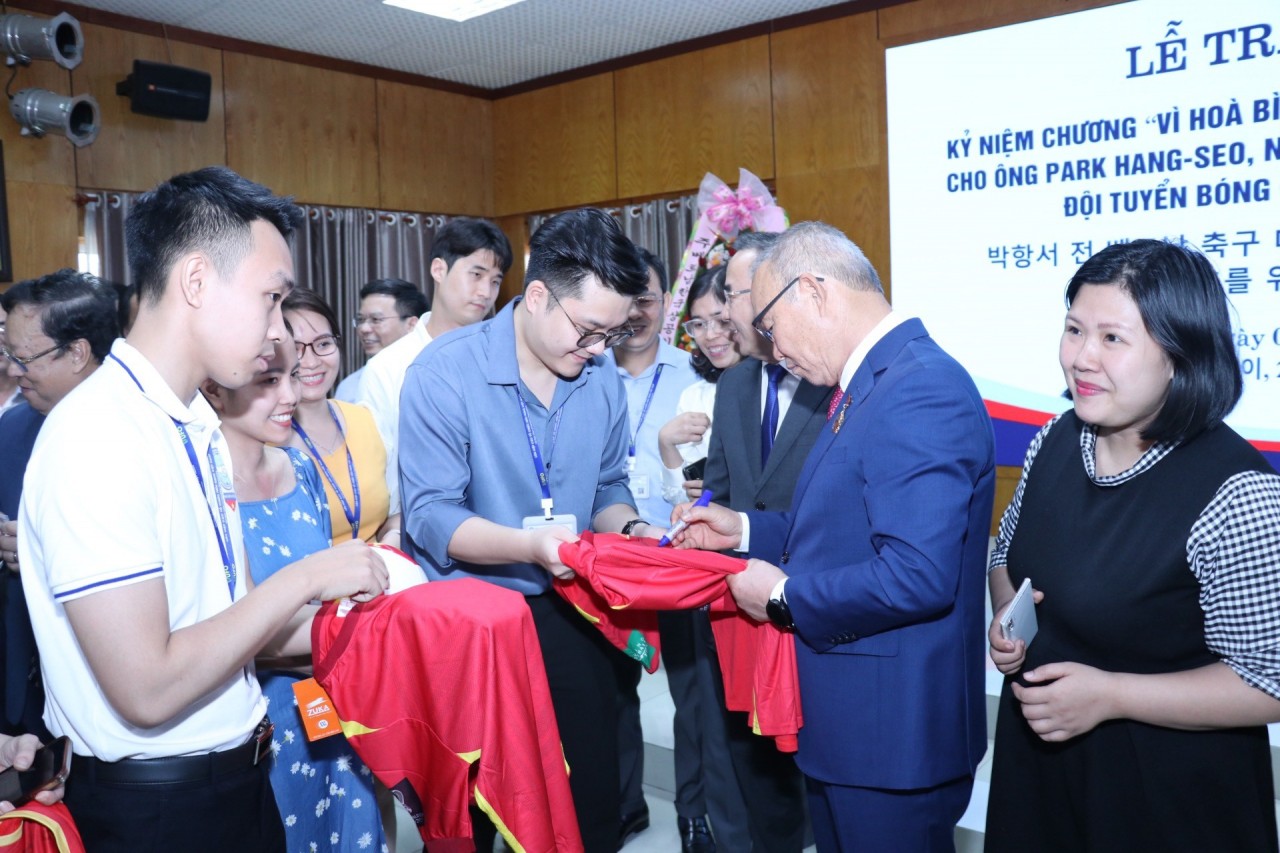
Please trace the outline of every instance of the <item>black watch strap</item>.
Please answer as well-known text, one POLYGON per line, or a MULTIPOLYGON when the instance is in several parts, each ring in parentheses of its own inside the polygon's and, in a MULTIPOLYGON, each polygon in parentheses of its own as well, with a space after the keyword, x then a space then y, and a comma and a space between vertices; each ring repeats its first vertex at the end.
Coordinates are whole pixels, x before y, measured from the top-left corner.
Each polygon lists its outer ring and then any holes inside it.
POLYGON ((625 536, 631 536, 634 529, 637 525, 646 523, 642 518, 635 518, 625 523, 621 529, 621 534, 625 536))
POLYGON ((771 622, 781 630, 789 631, 794 629, 794 620, 789 606, 783 597, 770 599, 766 605, 766 614, 771 622))

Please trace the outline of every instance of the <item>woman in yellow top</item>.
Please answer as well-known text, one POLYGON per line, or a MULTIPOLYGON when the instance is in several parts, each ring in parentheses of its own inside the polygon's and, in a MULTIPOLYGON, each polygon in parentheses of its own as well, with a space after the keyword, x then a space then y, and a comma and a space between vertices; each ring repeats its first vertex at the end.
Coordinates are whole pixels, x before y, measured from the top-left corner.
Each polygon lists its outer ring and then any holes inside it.
POLYGON ((290 444, 304 451, 317 463, 329 502, 333 544, 355 538, 399 546, 399 515, 389 516, 390 501, 385 478, 387 457, 371 412, 362 406, 329 399, 340 370, 339 327, 331 307, 311 290, 296 288, 284 300, 283 313, 293 332, 299 358, 301 387, 290 444))

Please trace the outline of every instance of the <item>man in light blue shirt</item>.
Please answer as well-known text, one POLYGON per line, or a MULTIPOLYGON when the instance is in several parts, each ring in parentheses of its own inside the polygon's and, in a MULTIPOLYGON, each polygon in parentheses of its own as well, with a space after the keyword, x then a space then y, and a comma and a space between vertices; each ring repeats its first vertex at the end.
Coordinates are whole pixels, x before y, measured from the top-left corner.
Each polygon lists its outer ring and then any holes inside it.
MULTIPOLYGON (((550 589, 552 575, 567 576, 571 571, 559 561, 558 547, 584 529, 658 536, 637 515, 627 486, 626 463, 629 439, 626 398, 615 371, 600 358, 606 348, 630 336, 627 320, 634 298, 644 292, 648 270, 611 216, 592 208, 563 213, 547 221, 531 239, 524 294, 492 319, 445 334, 426 347, 406 372, 400 407, 400 472, 406 548, 433 581, 472 576, 524 593, 538 629, 585 850, 616 853, 619 812, 615 694, 616 668, 627 661, 593 626, 550 589)), ((478 849, 491 849, 492 829, 476 827, 478 849)))
MULTIPOLYGON (((661 261, 645 248, 639 249, 649 270, 647 291, 634 300, 628 322, 634 334, 604 356, 615 369, 625 388, 629 418, 628 475, 631 492, 645 521, 664 528, 670 520, 671 507, 660 494, 664 466, 659 451, 658 430, 674 416, 682 391, 697 380, 688 353, 660 339, 660 332, 669 302, 667 273, 661 261)), ((677 818, 683 853, 714 853, 715 847, 706 819, 708 809, 704 782, 701 714, 698 707, 692 629, 689 612, 660 613, 663 666, 675 709, 673 725, 677 818)), ((620 779, 622 800, 620 836, 622 842, 648 826, 648 810, 643 793, 644 746, 637 689, 641 674, 640 663, 625 664, 618 686, 620 779)), ((722 754, 726 772, 730 772, 726 745, 722 754)))

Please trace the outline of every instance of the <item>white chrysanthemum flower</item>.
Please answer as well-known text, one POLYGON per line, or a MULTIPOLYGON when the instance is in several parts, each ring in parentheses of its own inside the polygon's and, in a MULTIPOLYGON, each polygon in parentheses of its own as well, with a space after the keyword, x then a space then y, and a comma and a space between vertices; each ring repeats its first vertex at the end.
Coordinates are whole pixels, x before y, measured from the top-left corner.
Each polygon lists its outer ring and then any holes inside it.
POLYGON ((330 837, 330 841, 331 845, 336 845, 339 840, 339 835, 337 832, 333 832, 330 837))
POLYGON ((268 546, 274 546, 277 544, 273 538, 264 536, 262 539, 263 543, 268 546))
POLYGON ((281 743, 277 740, 273 739, 271 745, 271 749, 273 756, 278 756, 282 748, 281 743))
POLYGON ((268 547, 264 545, 261 550, 264 555, 270 555, 271 551, 272 550, 268 547))
POLYGON ((267 515, 273 515, 274 513, 270 507, 264 505, 262 508, 263 512, 267 515))
POLYGON ((358 848, 363 849, 368 848, 373 842, 372 835, 370 832, 366 832, 360 836, 358 840, 358 848))
POLYGON ((361 808, 363 803, 361 798, 357 797, 353 799, 351 804, 353 809, 361 808))
POLYGON ((293 774, 299 773, 301 766, 301 762, 295 761, 290 768, 290 772, 293 774))
POLYGON ((291 556, 292 553, 290 548, 286 545, 282 545, 279 549, 281 555, 287 558, 291 556))
POLYGON ((284 822, 286 826, 291 827, 295 825, 297 821, 296 815, 290 814, 285 818, 284 822))
POLYGON ((301 511, 297 509, 293 509, 291 516, 291 520, 298 521, 301 519, 302 515, 301 511))
POLYGON ((329 785, 329 794, 332 796, 337 795, 338 791, 338 786, 334 783, 331 782, 329 785))
POLYGON ((258 528, 258 522, 256 518, 249 518, 247 522, 248 528, 252 530, 258 528))
POLYGON ((291 744, 295 741, 295 735, 292 729, 285 729, 283 735, 285 742, 291 744))
POLYGON ((336 770, 340 772, 350 772, 351 767, 350 756, 342 755, 336 759, 335 764, 336 770))

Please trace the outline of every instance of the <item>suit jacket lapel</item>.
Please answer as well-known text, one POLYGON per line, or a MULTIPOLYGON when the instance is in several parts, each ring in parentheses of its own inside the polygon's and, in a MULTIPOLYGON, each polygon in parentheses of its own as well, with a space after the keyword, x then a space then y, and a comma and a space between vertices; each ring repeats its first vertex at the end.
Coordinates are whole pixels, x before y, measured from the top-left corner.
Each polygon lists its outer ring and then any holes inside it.
POLYGON ((760 442, 761 408, 761 376, 764 365, 756 360, 746 372, 747 386, 745 390, 742 412, 743 440, 746 445, 750 470, 754 480, 752 487, 754 491, 761 479, 762 469, 760 442))
MULTIPOLYGON (((822 462, 822 458, 834 444, 838 437, 833 428, 843 408, 846 421, 869 396, 879 378, 899 355, 908 342, 916 338, 925 337, 927 333, 921 321, 913 318, 902 323, 892 330, 872 348, 856 371, 845 391, 847 399, 842 401, 831 421, 826 424, 812 450, 797 485, 793 506, 799 506, 804 494, 822 462)), ((892 429, 894 425, 883 425, 892 429)))

